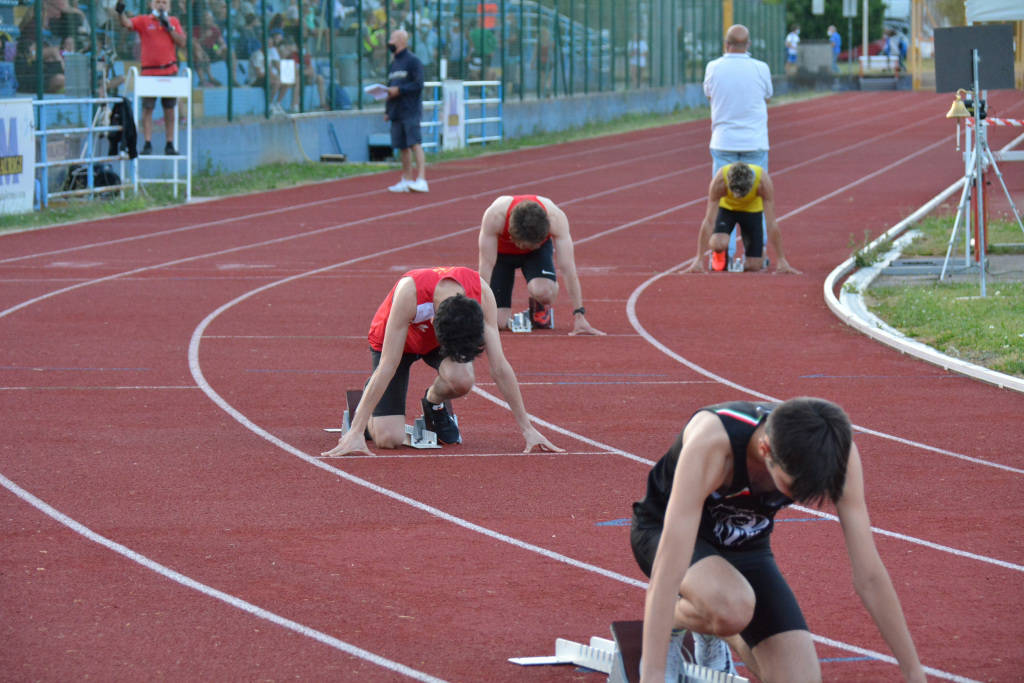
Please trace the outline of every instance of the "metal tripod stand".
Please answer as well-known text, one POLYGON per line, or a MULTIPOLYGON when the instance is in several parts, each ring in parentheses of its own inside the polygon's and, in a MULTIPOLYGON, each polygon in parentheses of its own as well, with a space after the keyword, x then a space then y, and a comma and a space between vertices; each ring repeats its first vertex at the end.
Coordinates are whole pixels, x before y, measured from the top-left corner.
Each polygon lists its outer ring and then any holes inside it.
MULTIPOLYGON (((1019 213, 988 144, 986 131, 987 127, 982 118, 983 103, 979 96, 978 83, 978 51, 973 49, 974 87, 974 123, 975 139, 966 168, 962 193, 939 279, 941 282, 945 277, 953 246, 958 233, 961 220, 966 222, 967 208, 973 190, 977 205, 977 224, 976 228, 980 275, 980 296, 986 297, 986 241, 983 196, 984 172, 990 167, 994 170, 1009 203, 1018 224, 1024 233, 1024 225, 1021 221, 1019 213)), ((969 258, 969 249, 965 249, 965 258, 969 258)), ((969 137, 965 136, 965 144, 970 144, 969 137)))

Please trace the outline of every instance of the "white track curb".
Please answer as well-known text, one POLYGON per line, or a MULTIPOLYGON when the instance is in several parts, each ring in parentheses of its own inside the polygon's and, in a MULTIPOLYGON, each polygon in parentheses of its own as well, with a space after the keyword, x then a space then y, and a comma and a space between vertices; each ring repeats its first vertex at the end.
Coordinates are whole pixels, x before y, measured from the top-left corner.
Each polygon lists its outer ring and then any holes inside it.
MULTIPOLYGON (((867 335, 902 352, 940 366, 950 371, 965 375, 1011 390, 1024 392, 1024 379, 1001 373, 947 356, 928 346, 909 338, 886 324, 868 311, 860 295, 890 262, 899 256, 905 242, 901 239, 893 242, 894 248, 883 256, 882 260, 874 266, 857 270, 852 257, 843 262, 832 271, 824 282, 824 297, 827 305, 840 320, 867 335), (840 285, 836 283, 852 272, 852 276, 840 285), (840 291, 838 299, 836 295, 837 285, 840 291)), ((961 179, 940 193, 908 217, 898 223, 864 248, 868 250, 875 248, 880 244, 894 239, 936 206, 962 187, 965 180, 961 179)))

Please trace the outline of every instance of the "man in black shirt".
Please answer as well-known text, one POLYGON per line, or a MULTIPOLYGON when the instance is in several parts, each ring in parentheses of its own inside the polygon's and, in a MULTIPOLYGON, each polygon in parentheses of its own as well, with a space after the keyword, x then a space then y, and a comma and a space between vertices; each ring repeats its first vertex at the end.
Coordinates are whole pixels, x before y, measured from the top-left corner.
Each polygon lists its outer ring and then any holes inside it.
POLYGON ((395 55, 388 73, 388 94, 386 104, 386 114, 391 126, 392 147, 399 150, 402 164, 402 178, 398 183, 388 188, 391 192, 428 192, 429 188, 425 176, 425 158, 421 143, 422 93, 424 81, 424 72, 421 60, 407 48, 408 36, 406 30, 399 29, 392 32, 388 42, 388 48, 395 55))

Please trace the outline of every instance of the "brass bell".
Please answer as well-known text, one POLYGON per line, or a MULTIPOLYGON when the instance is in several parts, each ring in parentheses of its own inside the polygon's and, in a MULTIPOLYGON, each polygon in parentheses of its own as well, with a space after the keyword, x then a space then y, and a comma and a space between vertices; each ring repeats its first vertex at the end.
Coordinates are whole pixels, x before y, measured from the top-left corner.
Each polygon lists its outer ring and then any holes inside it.
POLYGON ((971 116, 964 103, 963 98, 966 94, 966 90, 962 89, 958 89, 956 92, 956 97, 949 111, 946 115, 946 118, 966 118, 971 116))

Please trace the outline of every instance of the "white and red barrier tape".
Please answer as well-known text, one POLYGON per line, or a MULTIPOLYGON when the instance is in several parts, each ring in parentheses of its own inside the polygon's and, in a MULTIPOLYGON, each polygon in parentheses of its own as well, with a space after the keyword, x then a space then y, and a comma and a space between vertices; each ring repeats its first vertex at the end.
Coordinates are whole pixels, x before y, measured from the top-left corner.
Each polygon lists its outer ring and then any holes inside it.
MULTIPOLYGON (((990 125, 1020 127, 1024 127, 1024 119, 999 118, 993 117, 987 117, 983 120, 990 125)), ((974 125, 974 118, 966 118, 966 125, 970 126, 974 125)))

